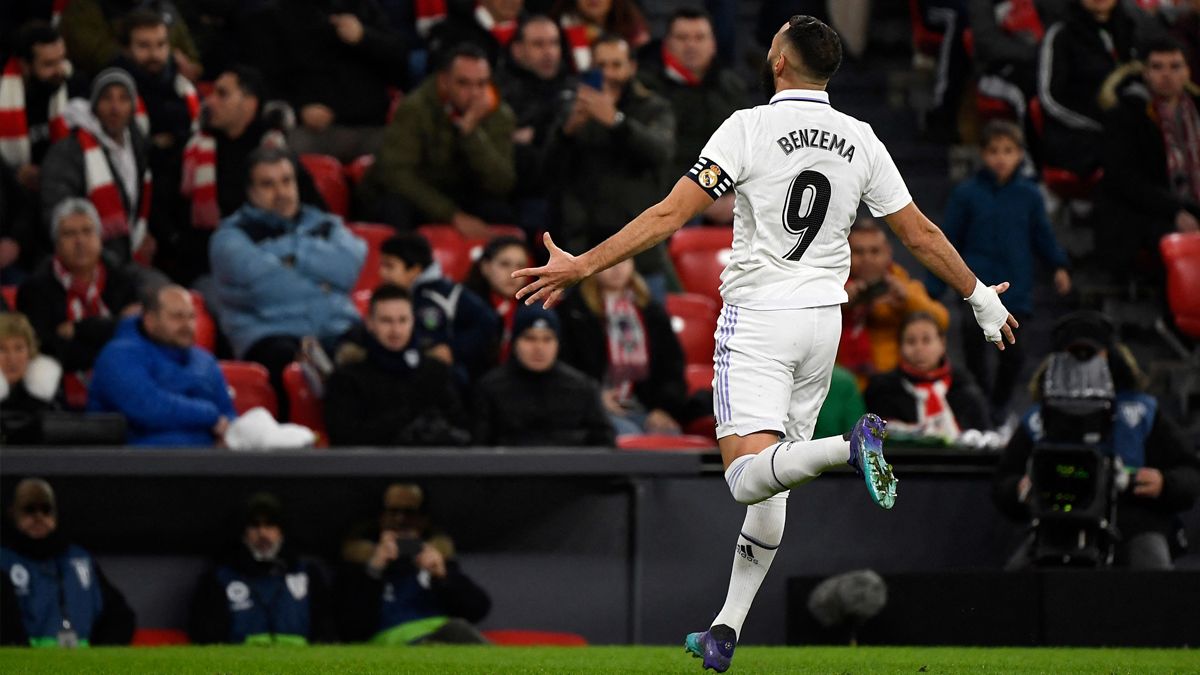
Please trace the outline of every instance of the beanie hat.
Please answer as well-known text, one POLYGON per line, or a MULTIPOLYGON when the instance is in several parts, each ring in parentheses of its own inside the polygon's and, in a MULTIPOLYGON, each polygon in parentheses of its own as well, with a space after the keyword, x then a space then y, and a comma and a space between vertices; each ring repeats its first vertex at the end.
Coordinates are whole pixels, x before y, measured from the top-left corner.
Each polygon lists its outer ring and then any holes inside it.
POLYGON ((560 332, 560 321, 557 314, 540 306, 522 306, 517 312, 513 323, 512 336, 514 340, 518 338, 527 330, 534 328, 547 328, 553 331, 557 337, 560 332))
POLYGON ((90 100, 90 107, 94 110, 103 91, 110 85, 120 85, 126 89, 132 102, 137 100, 137 87, 131 75, 123 69, 115 67, 103 69, 95 78, 92 85, 90 100))

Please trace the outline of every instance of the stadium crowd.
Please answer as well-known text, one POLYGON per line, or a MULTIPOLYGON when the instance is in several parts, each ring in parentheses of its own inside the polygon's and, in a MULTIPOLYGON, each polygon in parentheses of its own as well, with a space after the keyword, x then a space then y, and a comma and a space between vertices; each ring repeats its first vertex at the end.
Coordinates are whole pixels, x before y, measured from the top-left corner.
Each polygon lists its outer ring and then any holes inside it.
MULTIPOLYGON (((0 394, 4 443, 37 444, 44 411, 121 414, 127 443, 134 446, 222 446, 236 420, 254 406, 314 430, 321 446, 612 446, 629 436, 690 434, 713 438, 712 363, 720 255, 730 247, 733 194, 718 200, 693 227, 584 283, 554 312, 518 304, 511 272, 544 257, 543 231, 573 252, 598 243, 662 197, 729 113, 760 102, 736 71, 728 31, 697 6, 676 10, 657 36, 636 0, 300 0, 227 3, 196 0, 6 0, 0 10, 0 310, 0 394)), ((954 187, 939 224, 984 283, 1012 282, 1003 299, 1022 324, 1037 320, 1033 289, 1048 286, 1076 305, 1075 272, 1081 265, 1163 291, 1162 236, 1200 230, 1200 2, 1160 0, 923 0, 913 3, 914 48, 938 61, 929 129, 979 144, 979 171, 954 187), (1057 240, 1040 184, 1064 200, 1094 200, 1095 257, 1072 260, 1057 240)), ((340 625, 348 638, 408 643, 431 635, 470 642, 489 601, 454 563, 453 546, 420 516, 421 492, 400 484, 388 490, 380 522, 347 541, 339 594, 287 542, 281 507, 269 494, 248 503, 241 547, 206 576, 195 601, 195 641, 252 641, 266 632, 327 641, 340 625), (387 625, 336 618, 342 601, 365 596, 387 625), (270 605, 279 617, 239 610, 270 605)), ((851 267, 835 381, 817 433, 841 435, 867 406, 906 434, 953 444, 970 431, 1001 430, 1028 445, 1017 393, 1027 352, 1022 341, 991 358, 969 317, 954 331, 942 284, 894 261, 888 232, 869 217, 850 230, 851 267)), ((121 641, 128 610, 88 556, 54 538, 55 498, 49 485, 32 481, 18 490, 12 512, 19 538, 5 543, 5 612, 19 559, 35 577, 57 556, 89 567, 67 591, 97 611, 75 629, 81 639, 121 641)), ((1154 494, 1192 494, 1194 475, 1165 472, 1154 494)), ((1167 416, 1137 442, 1187 444, 1167 416)), ((820 14, 822 2, 763 3, 763 23, 786 8, 820 14)), ((26 623, 28 639, 54 639, 56 627, 26 623)), ((996 498, 1013 514, 1013 484, 996 498)), ((726 17, 733 2, 704 3, 726 17)))

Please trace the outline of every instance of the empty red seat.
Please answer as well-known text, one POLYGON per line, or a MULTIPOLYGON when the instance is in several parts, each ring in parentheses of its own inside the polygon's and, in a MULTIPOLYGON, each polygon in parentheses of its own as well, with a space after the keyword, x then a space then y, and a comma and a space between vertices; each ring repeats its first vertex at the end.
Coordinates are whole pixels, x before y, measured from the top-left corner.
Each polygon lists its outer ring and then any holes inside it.
POLYGON ((685 377, 689 395, 693 394, 700 391, 712 390, 714 378, 714 367, 711 362, 708 364, 691 364, 686 366, 685 377))
POLYGON ((1160 239, 1160 249, 1167 273, 1167 294, 1169 306, 1176 324, 1180 331, 1195 339, 1200 339, 1200 233, 1174 233, 1160 239))
POLYGON ((359 157, 344 166, 344 173, 351 186, 356 186, 361 183, 363 178, 375 161, 375 156, 367 154, 359 157))
POLYGON ((487 242, 496 237, 509 236, 525 239, 524 231, 517 227, 508 225, 490 225, 488 238, 467 239, 453 225, 425 225, 418 228, 417 232, 428 240, 433 250, 434 259, 439 263, 445 276, 459 282, 465 280, 474 261, 478 258, 487 242))
POLYGON ((258 363, 238 361, 220 361, 219 365, 224 376, 237 414, 241 415, 255 407, 265 407, 273 416, 278 417, 278 405, 276 395, 270 383, 269 374, 266 368, 258 363))
POLYGON ((215 352, 217 337, 217 329, 214 319, 207 309, 205 301, 198 291, 192 290, 190 292, 196 317, 196 329, 195 340, 197 346, 211 353, 215 352))
POLYGON ((496 645, 519 646, 585 646, 589 643, 583 636, 573 633, 530 630, 500 629, 483 631, 483 635, 496 645))
POLYGON ((0 288, 0 293, 2 293, 4 299, 10 310, 15 311, 16 309, 16 302, 18 290, 18 285, 6 285, 0 288))
POLYGON ((333 156, 318 154, 304 154, 300 156, 300 161, 311 176, 318 191, 326 203, 329 211, 345 218, 349 215, 350 195, 341 163, 333 156))
POLYGON ((671 325, 683 349, 686 363, 691 364, 711 364, 715 348, 715 334, 720 305, 708 296, 688 293, 689 294, 669 294, 666 299, 666 310, 671 317, 671 325))
POLYGON ((681 283, 688 292, 702 294, 720 303, 720 276, 728 263, 732 245, 732 228, 725 226, 706 226, 685 228, 677 232, 670 241, 669 248, 670 254, 681 283))
POLYGON ((622 436, 617 439, 617 447, 623 450, 665 451, 702 450, 711 450, 717 446, 712 439, 701 436, 691 435, 669 435, 643 434, 622 436))
POLYGON ((286 367, 283 373, 283 382, 289 405, 290 422, 307 427, 315 432, 318 437, 316 445, 321 448, 327 445, 328 437, 326 433, 323 412, 323 403, 310 388, 308 381, 300 364, 293 362, 286 367))
POLYGON ((380 247, 385 240, 396 234, 394 229, 386 225, 367 223, 350 223, 348 226, 352 233, 367 242, 367 254, 355 286, 355 290, 365 289, 372 290, 379 285, 380 280, 379 271, 379 263, 380 247))

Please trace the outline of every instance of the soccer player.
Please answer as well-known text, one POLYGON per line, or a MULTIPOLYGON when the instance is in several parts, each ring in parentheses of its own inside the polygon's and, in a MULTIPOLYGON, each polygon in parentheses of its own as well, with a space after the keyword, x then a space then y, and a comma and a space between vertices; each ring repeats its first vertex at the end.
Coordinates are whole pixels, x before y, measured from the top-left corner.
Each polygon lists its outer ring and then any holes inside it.
POLYGON ((687 635, 686 647, 708 667, 722 673, 729 667, 744 618, 782 540, 788 491, 813 479, 826 470, 847 463, 864 478, 871 500, 886 509, 894 505, 896 480, 882 455, 883 421, 873 414, 864 415, 847 436, 809 440, 828 387, 838 345, 850 258, 848 234, 861 200, 888 224, 922 264, 968 299, 986 339, 1002 350, 1018 325, 997 297, 1009 284, 988 287, 977 279, 939 229, 918 210, 887 150, 866 124, 832 109, 825 87, 841 62, 841 41, 829 26, 810 16, 795 16, 774 35, 764 70, 764 83, 774 95, 769 104, 733 113, 715 132, 692 168, 676 184, 668 196, 593 249, 576 257, 561 250, 546 236, 550 259, 545 266, 519 270, 512 276, 537 278, 519 291, 516 297, 553 306, 570 285, 664 240, 730 189, 735 193, 733 254, 722 278, 723 309, 716 334, 714 397, 718 440, 733 498, 749 507, 737 544, 726 602, 708 631, 687 635))

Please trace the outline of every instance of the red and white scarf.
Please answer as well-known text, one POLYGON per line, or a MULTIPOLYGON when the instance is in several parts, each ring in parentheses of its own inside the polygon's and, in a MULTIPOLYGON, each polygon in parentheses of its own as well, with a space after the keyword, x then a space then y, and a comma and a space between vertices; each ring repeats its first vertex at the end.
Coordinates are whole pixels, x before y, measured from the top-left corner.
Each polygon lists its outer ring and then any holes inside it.
MULTIPOLYGON (((216 176, 216 160, 217 146, 216 139, 208 132, 198 131, 192 135, 184 150, 180 194, 191 201, 191 225, 199 229, 215 229, 219 224, 221 217, 218 199, 216 176)), ((281 132, 275 130, 265 133, 259 146, 282 148, 286 147, 286 140, 281 132)))
POLYGON ((491 305, 501 320, 502 326, 502 333, 500 346, 499 363, 507 362, 511 349, 512 333, 518 303, 512 297, 491 291, 490 296, 491 305))
POLYGON ((447 0, 414 0, 415 23, 418 34, 424 39, 428 37, 433 28, 447 18, 447 0))
POLYGON ((644 323, 631 290, 619 295, 605 297, 605 304, 608 362, 607 378, 609 386, 617 390, 620 401, 625 401, 632 397, 633 386, 644 379, 649 373, 649 350, 644 323))
MULTIPOLYGON (((0 158, 10 167, 15 168, 31 163, 32 151, 26 114, 25 86, 18 57, 12 57, 6 64, 0 77, 0 158)), ((67 102, 67 87, 65 81, 50 99, 48 110, 51 143, 60 140, 68 135, 68 126, 62 115, 67 102)))
MULTIPOLYGON (((66 292, 66 319, 72 323, 91 318, 106 318, 112 315, 104 301, 102 295, 106 287, 107 271, 103 263, 98 264, 90 282, 85 283, 70 273, 56 256, 52 260, 52 269, 54 276, 66 292)), ((87 392, 90 373, 83 371, 66 373, 63 379, 64 392, 68 406, 73 409, 81 409, 87 404, 87 392)))
POLYGON ((951 370, 948 363, 927 372, 917 371, 902 363, 900 367, 903 376, 903 385, 916 400, 916 427, 927 434, 954 438, 959 435, 960 429, 946 397, 952 384, 951 370))
POLYGON ((62 15, 70 1, 71 0, 52 0, 51 21, 51 25, 54 27, 58 27, 60 23, 62 15))
POLYGON ((476 20, 481 27, 489 31, 492 35, 502 47, 507 48, 515 36, 517 29, 519 23, 515 20, 497 22, 483 6, 477 5, 475 11, 475 16, 476 20))
POLYGON ((84 129, 77 129, 75 134, 83 152, 85 181, 88 198, 96 208, 101 220, 102 239, 106 241, 116 237, 129 235, 132 251, 138 252, 146 237, 148 230, 147 223, 150 207, 152 190, 151 175, 148 166, 143 173, 140 195, 130 195, 130 202, 136 204, 136 212, 132 217, 127 212, 121 197, 121 189, 115 182, 104 148, 96 137, 84 129))
POLYGON ((1200 114, 1190 96, 1185 92, 1180 98, 1175 111, 1168 111, 1164 100, 1158 99, 1151 102, 1163 138, 1167 161, 1168 178, 1179 196, 1194 202, 1200 202, 1200 114), (1177 181, 1176 176, 1186 176, 1186 180, 1177 181))
POLYGON ((669 51, 664 43, 662 48, 661 55, 665 73, 668 78, 678 83, 693 87, 701 84, 701 79, 689 69, 676 57, 669 51))
MULTIPOLYGON (((189 119, 194 126, 198 121, 201 105, 199 95, 193 84, 181 74, 177 74, 174 79, 174 89, 177 96, 185 101, 188 109, 189 119)), ((139 95, 136 102, 135 123, 144 136, 150 136, 150 122, 143 98, 139 95)))
POLYGON ((591 48, 592 42, 598 31, 589 23, 583 20, 574 13, 567 13, 560 18, 560 25, 567 42, 575 72, 581 73, 589 69, 591 65, 591 48))

